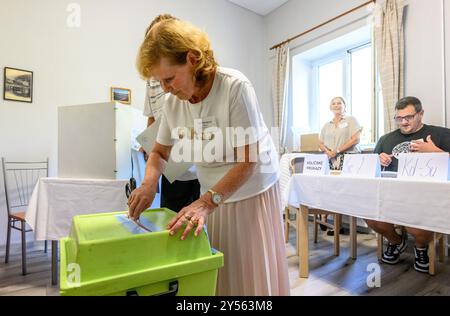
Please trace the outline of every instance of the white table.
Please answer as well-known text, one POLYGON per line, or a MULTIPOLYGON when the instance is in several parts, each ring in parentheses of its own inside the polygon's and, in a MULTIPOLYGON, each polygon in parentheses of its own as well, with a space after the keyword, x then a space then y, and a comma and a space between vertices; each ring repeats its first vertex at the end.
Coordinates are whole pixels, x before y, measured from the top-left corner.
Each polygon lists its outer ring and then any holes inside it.
POLYGON ((292 159, 299 157, 304 157, 308 154, 304 153, 288 153, 281 156, 279 165, 280 171, 280 178, 279 183, 282 202, 282 212, 288 203, 289 183, 292 173, 290 168, 292 159))
POLYGON ((354 178, 342 176, 312 176, 297 174, 291 177, 289 185, 288 204, 300 208, 302 214, 299 218, 299 243, 306 246, 301 248, 299 253, 300 259, 300 277, 308 277, 308 234, 307 215, 308 207, 326 210, 351 216, 380 221, 442 233, 450 234, 450 182, 432 182, 383 178, 354 178))
POLYGON ((35 235, 36 240, 52 240, 52 283, 54 286, 57 282, 57 256, 58 240, 69 235, 73 216, 77 215, 107 212, 122 211, 126 210, 127 204, 127 199, 125 193, 125 186, 127 180, 68 179, 59 178, 41 178, 35 186, 26 214, 26 220, 33 230, 35 235))

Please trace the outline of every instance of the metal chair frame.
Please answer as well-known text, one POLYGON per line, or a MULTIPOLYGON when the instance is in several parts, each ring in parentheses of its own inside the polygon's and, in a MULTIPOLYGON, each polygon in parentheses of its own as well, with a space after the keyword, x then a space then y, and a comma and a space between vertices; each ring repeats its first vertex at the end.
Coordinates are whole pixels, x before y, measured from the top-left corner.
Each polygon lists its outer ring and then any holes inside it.
MULTIPOLYGON (((2 156, 2 165, 4 184, 5 197, 8 217, 7 236, 5 259, 5 263, 9 263, 9 258, 11 238, 11 230, 13 229, 21 232, 22 254, 22 274, 27 275, 26 258, 26 233, 33 231, 30 229, 26 229, 25 212, 21 212, 13 213, 12 210, 15 209, 28 206, 29 200, 32 194, 33 189, 39 178, 43 176, 43 170, 45 170, 45 176, 48 176, 48 168, 49 160, 47 157, 46 161, 32 161, 28 162, 8 161, 2 156), (13 203, 9 192, 15 188, 18 195, 18 203, 13 203), (9 183, 9 175, 12 174, 13 176, 15 187, 9 183), (20 222, 20 227, 15 226, 20 222)), ((45 241, 45 252, 47 252, 47 241, 45 241)))

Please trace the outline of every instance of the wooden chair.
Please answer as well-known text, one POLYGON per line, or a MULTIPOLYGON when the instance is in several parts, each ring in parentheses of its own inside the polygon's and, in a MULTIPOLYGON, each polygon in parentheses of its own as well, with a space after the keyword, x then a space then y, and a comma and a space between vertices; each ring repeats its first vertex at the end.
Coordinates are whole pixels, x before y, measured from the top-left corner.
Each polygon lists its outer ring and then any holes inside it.
MULTIPOLYGON (((435 275, 437 270, 436 251, 436 246, 438 246, 439 262, 444 262, 445 254, 445 234, 439 233, 434 232, 433 239, 429 243, 428 247, 429 265, 429 275, 435 275)), ((379 261, 381 261, 383 250, 383 235, 377 233, 377 256, 379 261)))
MULTIPOLYGON (((40 177, 48 176, 48 159, 43 162, 19 162, 8 161, 2 156, 2 165, 7 212, 8 216, 7 237, 5 259, 5 263, 9 263, 9 257, 11 238, 11 228, 21 232, 22 254, 22 274, 26 275, 27 271, 26 264, 26 232, 33 231, 30 229, 26 229, 26 225, 25 212, 35 185, 40 177), (20 227, 16 226, 16 223, 20 223, 20 227)), ((47 241, 45 241, 45 252, 47 252, 47 241)))

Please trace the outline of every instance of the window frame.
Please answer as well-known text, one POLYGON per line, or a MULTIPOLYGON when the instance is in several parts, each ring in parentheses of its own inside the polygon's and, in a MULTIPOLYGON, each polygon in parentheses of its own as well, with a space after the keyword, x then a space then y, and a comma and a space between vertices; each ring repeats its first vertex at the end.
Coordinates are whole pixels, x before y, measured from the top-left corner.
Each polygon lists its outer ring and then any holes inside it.
POLYGON ((373 126, 369 144, 360 144, 364 146, 374 146, 376 140, 380 134, 379 127, 379 119, 378 115, 379 107, 378 97, 377 96, 379 88, 377 85, 378 75, 375 71, 373 45, 372 40, 364 40, 366 41, 350 45, 349 46, 330 53, 323 57, 314 60, 310 62, 311 68, 311 75, 310 79, 313 84, 310 87, 309 95, 311 96, 311 100, 309 108, 311 124, 310 123, 311 128, 319 132, 321 130, 319 114, 319 69, 322 66, 340 60, 343 62, 343 76, 342 81, 343 85, 342 89, 343 93, 342 97, 344 97, 347 103, 346 105, 348 113, 352 113, 352 67, 352 53, 370 46, 372 55, 372 74, 371 99, 371 104, 372 122, 373 126))

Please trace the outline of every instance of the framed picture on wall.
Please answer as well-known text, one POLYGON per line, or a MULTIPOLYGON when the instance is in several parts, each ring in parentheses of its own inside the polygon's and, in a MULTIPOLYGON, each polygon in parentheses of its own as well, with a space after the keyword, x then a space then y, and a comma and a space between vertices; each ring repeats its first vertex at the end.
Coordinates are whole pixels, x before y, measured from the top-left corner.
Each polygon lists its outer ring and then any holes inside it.
POLYGON ((4 92, 3 96, 4 100, 24 102, 32 103, 33 87, 33 72, 31 71, 14 68, 6 67, 4 69, 4 92))
POLYGON ((115 101, 126 104, 131 104, 131 91, 130 89, 115 87, 111 87, 111 101, 115 101))

